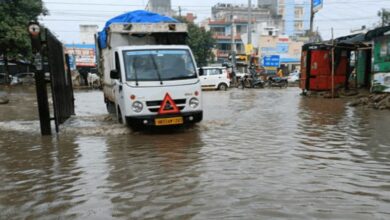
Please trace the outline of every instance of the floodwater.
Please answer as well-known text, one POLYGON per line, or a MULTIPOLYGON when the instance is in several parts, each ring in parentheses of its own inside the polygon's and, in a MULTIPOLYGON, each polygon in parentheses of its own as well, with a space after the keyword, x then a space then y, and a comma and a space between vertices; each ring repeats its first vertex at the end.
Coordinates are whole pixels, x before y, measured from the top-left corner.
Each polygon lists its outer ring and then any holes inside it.
POLYGON ((390 115, 388 111, 378 111, 365 108, 351 108, 345 100, 332 100, 300 97, 298 89, 241 90, 233 89, 226 92, 204 92, 205 120, 193 128, 181 129, 168 133, 135 133, 116 123, 106 112, 102 94, 97 91, 76 93, 76 115, 61 127, 61 133, 55 137, 40 137, 34 90, 25 88, 16 90, 10 95, 11 104, 0 106, 0 219, 259 219, 390 219, 390 115))

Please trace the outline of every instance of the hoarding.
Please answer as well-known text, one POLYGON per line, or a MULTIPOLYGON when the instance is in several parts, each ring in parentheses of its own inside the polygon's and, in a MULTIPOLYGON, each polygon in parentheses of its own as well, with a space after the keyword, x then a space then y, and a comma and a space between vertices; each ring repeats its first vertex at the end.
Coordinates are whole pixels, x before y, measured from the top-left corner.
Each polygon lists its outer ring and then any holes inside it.
POLYGON ((76 66, 81 67, 95 67, 96 65, 95 45, 81 44, 76 44, 74 45, 66 45, 65 53, 69 54, 72 58, 72 55, 75 59, 76 66))
POLYGON ((313 7, 313 12, 315 13, 319 11, 321 8, 322 10, 323 4, 323 0, 312 0, 313 2, 312 1, 313 7))

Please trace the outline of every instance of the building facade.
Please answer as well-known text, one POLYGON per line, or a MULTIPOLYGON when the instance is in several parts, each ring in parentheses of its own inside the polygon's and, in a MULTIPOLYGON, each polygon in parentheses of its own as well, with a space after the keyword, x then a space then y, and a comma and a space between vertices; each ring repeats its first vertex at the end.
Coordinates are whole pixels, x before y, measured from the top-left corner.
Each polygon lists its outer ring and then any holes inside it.
MULTIPOLYGON (((236 51, 239 54, 245 54, 245 49, 246 37, 248 33, 248 25, 249 21, 248 10, 248 5, 239 5, 219 3, 212 7, 212 18, 207 21, 205 25, 206 29, 212 31, 214 35, 214 39, 216 40, 216 56, 219 61, 227 60, 232 50, 236 51)), ((277 16, 273 15, 270 9, 257 7, 252 5, 252 22, 251 28, 253 37, 255 32, 259 32, 258 27, 262 28, 261 33, 271 26, 272 31, 267 33, 274 35, 280 22, 277 16), (259 24, 264 24, 261 26, 257 25, 259 24)))
POLYGON ((272 13, 276 16, 280 16, 281 20, 281 26, 280 24, 281 33, 285 35, 292 36, 297 36, 304 35, 306 31, 310 29, 311 0, 258 0, 258 6, 262 8, 266 8, 270 9, 272 13))
POLYGON ((298 67, 300 64, 301 53, 304 42, 291 39, 287 36, 266 36, 264 35, 259 37, 259 45, 258 52, 260 59, 269 56, 274 56, 276 55, 280 57, 280 64, 286 67, 286 71, 290 72, 298 67))
POLYGON ((146 5, 146 10, 163 15, 168 16, 174 16, 175 14, 175 13, 172 9, 171 0, 149 0, 147 6, 146 5))

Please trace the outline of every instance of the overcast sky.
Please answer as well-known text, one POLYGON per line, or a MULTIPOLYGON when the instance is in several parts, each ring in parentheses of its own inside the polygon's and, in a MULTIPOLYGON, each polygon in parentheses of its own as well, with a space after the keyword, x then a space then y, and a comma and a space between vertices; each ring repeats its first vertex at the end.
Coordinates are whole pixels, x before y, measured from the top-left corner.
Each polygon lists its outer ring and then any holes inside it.
MULTIPOLYGON (((42 18, 41 22, 51 29, 64 43, 76 43, 80 42, 79 35, 79 24, 97 24, 101 30, 104 25, 105 21, 121 13, 134 10, 144 9, 148 0, 43 0, 47 9, 49 10, 50 15, 42 18)), ((316 14, 314 27, 319 29, 325 40, 331 38, 331 28, 334 28, 335 37, 349 34, 351 29, 355 29, 365 25, 370 26, 374 23, 380 21, 376 13, 382 8, 390 8, 390 0, 324 0, 324 8, 316 14)), ((185 0, 172 0, 173 9, 176 10, 181 6, 183 13, 192 12, 198 16, 198 22, 211 16, 211 7, 217 3, 247 4, 248 0, 195 0, 191 1, 185 0)), ((252 0, 252 4, 256 4, 257 0, 252 0)))

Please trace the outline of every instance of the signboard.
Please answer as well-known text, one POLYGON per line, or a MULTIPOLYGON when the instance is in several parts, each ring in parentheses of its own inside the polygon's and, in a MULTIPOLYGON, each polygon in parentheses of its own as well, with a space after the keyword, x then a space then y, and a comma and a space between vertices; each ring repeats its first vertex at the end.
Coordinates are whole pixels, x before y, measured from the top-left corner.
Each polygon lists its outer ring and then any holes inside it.
POLYGON ((277 53, 280 54, 288 53, 289 51, 289 44, 285 43, 277 43, 276 48, 277 53))
POLYGON ((246 44, 245 47, 245 51, 246 55, 250 55, 252 53, 253 49, 253 45, 251 44, 246 44))
POLYGON ((69 54, 70 57, 74 57, 75 59, 76 66, 81 67, 95 67, 96 65, 95 45, 83 45, 77 44, 75 45, 66 45, 65 53, 69 54))
POLYGON ((272 55, 270 56, 265 56, 263 59, 263 66, 266 67, 279 67, 280 65, 280 56, 278 55, 272 55))
POLYGON ((390 93, 390 73, 375 73, 372 82, 372 91, 375 92, 383 92, 390 93))
POLYGON ((70 68, 71 70, 75 70, 76 68, 76 61, 74 56, 72 55, 70 55, 69 58, 69 62, 70 68))
POLYGON ((321 8, 322 10, 323 4, 323 0, 313 0, 313 12, 315 13, 319 11, 321 8))

